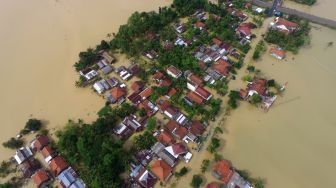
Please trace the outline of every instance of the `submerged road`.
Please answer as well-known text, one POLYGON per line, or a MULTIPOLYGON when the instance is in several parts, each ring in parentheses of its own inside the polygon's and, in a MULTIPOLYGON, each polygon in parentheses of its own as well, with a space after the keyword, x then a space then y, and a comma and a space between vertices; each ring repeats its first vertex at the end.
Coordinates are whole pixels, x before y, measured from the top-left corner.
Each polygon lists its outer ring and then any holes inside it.
POLYGON ((273 0, 273 2, 266 2, 259 0, 252 0, 252 3, 257 6, 263 7, 264 8, 268 8, 270 9, 269 14, 269 16, 273 16, 276 11, 282 12, 282 13, 290 15, 294 15, 312 22, 315 23, 323 25, 328 27, 335 28, 336 28, 336 21, 334 20, 329 19, 317 16, 293 9, 281 6, 283 1, 284 0, 273 0))

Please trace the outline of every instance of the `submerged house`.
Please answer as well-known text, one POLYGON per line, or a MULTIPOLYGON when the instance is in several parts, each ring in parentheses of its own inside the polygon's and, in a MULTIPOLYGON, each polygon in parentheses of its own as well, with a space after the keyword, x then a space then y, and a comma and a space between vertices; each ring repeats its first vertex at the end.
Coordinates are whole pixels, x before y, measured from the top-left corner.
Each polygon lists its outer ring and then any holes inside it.
POLYGON ((35 174, 33 174, 32 178, 37 188, 46 188, 50 185, 51 181, 50 177, 49 176, 45 170, 41 169, 37 171, 36 170, 35 174))
POLYGON ((37 135, 39 136, 36 136, 35 140, 32 141, 31 146, 35 151, 40 151, 46 146, 49 144, 49 138, 47 136, 41 135, 37 135))
POLYGON ((156 176, 162 181, 167 181, 172 175, 173 168, 167 164, 167 163, 162 160, 156 160, 152 166, 151 165, 151 170, 155 176, 156 176))
POLYGON ((24 161, 24 162, 19 165, 19 169, 22 173, 24 178, 31 178, 34 173, 41 168, 41 164, 37 160, 33 158, 29 158, 29 159, 24 161))
POLYGON ((98 72, 90 68, 86 68, 86 69, 80 71, 80 75, 84 77, 85 77, 86 80, 90 80, 98 76, 98 72))
POLYGON ((119 103, 119 104, 123 102, 124 102, 125 98, 127 93, 125 88, 117 87, 114 88, 110 91, 111 92, 106 94, 106 97, 108 101, 114 104, 115 103, 119 103))
POLYGON ((270 54, 274 57, 280 60, 284 59, 286 56, 286 55, 285 51, 282 50, 277 48, 273 48, 270 50, 270 54))
POLYGON ((14 158, 19 165, 26 161, 27 160, 31 157, 33 156, 33 154, 32 150, 28 147, 24 147, 20 148, 19 150, 17 150, 15 155, 14 158))
POLYGON ((54 158, 49 162, 49 165, 51 170, 51 174, 52 172, 53 176, 57 176, 62 172, 69 167, 69 165, 65 160, 63 157, 59 156, 58 156, 54 158))
POLYGON ((290 34, 294 32, 298 29, 299 29, 299 25, 298 24, 287 20, 279 17, 276 17, 273 23, 272 21, 269 28, 274 29, 287 34, 290 34))

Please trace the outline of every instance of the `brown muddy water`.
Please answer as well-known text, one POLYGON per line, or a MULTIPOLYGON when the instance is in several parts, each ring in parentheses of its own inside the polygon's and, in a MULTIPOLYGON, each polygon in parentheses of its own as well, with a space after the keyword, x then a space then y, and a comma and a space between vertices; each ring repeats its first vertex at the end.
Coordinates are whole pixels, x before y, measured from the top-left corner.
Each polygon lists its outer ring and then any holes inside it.
MULTIPOLYGON (((116 32, 120 25, 125 23, 130 15, 136 11, 144 11, 157 10, 161 6, 170 4, 171 0, 74 0, 70 1, 62 0, 0 0, 0 55, 1 59, 0 68, 0 84, 2 88, 0 94, 0 120, 1 124, 0 143, 16 135, 23 127, 27 119, 31 117, 39 118, 48 121, 47 127, 52 128, 63 126, 69 118, 82 118, 88 121, 93 120, 97 111, 104 104, 104 100, 100 98, 89 89, 80 89, 75 87, 74 83, 78 77, 72 66, 77 59, 79 52, 97 44, 106 37, 108 33, 116 32)), ((12 150, 5 149, 0 145, 0 161, 14 154, 12 150)))
POLYGON ((313 6, 303 5, 296 3, 290 0, 285 0, 284 6, 291 8, 293 8, 309 13, 319 16, 331 19, 336 20, 336 11, 335 13, 336 1, 334 0, 317 0, 317 1, 313 6))

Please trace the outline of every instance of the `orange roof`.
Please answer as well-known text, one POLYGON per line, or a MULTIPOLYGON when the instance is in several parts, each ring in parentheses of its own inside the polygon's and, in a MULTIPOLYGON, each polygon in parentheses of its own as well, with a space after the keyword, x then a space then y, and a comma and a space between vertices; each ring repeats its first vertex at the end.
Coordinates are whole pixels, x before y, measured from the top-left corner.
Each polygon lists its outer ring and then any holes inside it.
POLYGON ((228 183, 233 175, 234 171, 232 170, 231 163, 229 161, 225 160, 221 160, 217 162, 216 163, 214 167, 214 171, 220 176, 221 181, 222 181, 226 184, 228 183))
POLYGON ((194 120, 190 126, 190 132, 194 134, 195 135, 201 135, 205 130, 205 126, 201 123, 198 121, 194 120))
POLYGON ((162 71, 158 71, 153 75, 153 79, 158 80, 160 80, 164 78, 165 77, 164 73, 160 72, 162 71))
POLYGON ((145 85, 146 84, 142 81, 135 81, 131 86, 131 88, 135 91, 140 91, 145 85))
POLYGON ((48 145, 49 146, 45 146, 42 150, 42 154, 44 157, 45 158, 52 155, 54 152, 54 150, 48 145))
POLYGON ((187 128, 183 127, 179 125, 177 129, 175 130, 175 134, 181 139, 183 139, 188 133, 188 132, 187 128))
POLYGON ((197 104, 201 105, 202 104, 204 103, 204 99, 194 92, 190 91, 192 92, 189 92, 186 96, 187 98, 191 100, 197 104))
POLYGON ((214 39, 212 40, 214 44, 217 44, 215 45, 219 46, 223 43, 220 39, 216 38, 212 38, 214 39))
POLYGON ((138 94, 143 98, 147 98, 153 93, 153 89, 151 88, 147 88, 145 89, 140 93, 138 94))
POLYGON ((298 27, 298 24, 287 20, 279 17, 277 18, 275 19, 277 19, 276 22, 277 25, 283 25, 287 27, 288 28, 293 28, 298 27))
POLYGON ((37 136, 35 141, 33 145, 34 145, 34 146, 37 150, 41 150, 44 146, 48 145, 49 141, 49 138, 47 136, 41 135, 39 136, 37 136))
POLYGON ((162 160, 159 160, 155 161, 151 168, 151 170, 161 181, 165 181, 169 178, 172 173, 172 167, 170 167, 167 163, 162 160))
POLYGON ((116 100, 118 100, 126 95, 126 90, 124 88, 116 87, 112 89, 111 92, 112 97, 116 100))
POLYGON ((250 90, 253 90, 257 92, 259 95, 263 95, 265 94, 267 90, 266 86, 267 82, 267 80, 263 79, 255 79, 253 83, 248 86, 249 91, 250 90))
POLYGON ((49 165, 51 169, 52 174, 55 176, 59 175, 62 171, 69 167, 68 163, 67 163, 63 157, 59 156, 58 156, 51 160, 51 161, 49 165))
POLYGON ((179 126, 179 124, 174 120, 169 120, 169 122, 165 125, 167 129, 171 132, 176 128, 180 127, 179 126))
POLYGON ((225 76, 228 76, 229 74, 229 69, 231 66, 228 62, 222 59, 218 60, 215 64, 213 64, 212 68, 218 72, 219 73, 225 76))
POLYGON ((196 27, 201 28, 205 28, 205 23, 201 22, 202 21, 197 21, 195 24, 196 27))
POLYGON ((203 80, 201 78, 194 74, 191 74, 188 78, 188 79, 196 84, 201 86, 203 84, 203 80))
POLYGON ((32 177, 34 181, 37 186, 38 187, 39 187, 45 182, 49 180, 49 177, 45 170, 44 170, 41 169, 37 171, 32 177))
POLYGON ((175 88, 172 88, 168 91, 167 96, 169 97, 173 96, 177 91, 175 88))
POLYGON ((195 91, 195 93, 196 93, 203 98, 207 100, 208 100, 208 99, 211 95, 211 93, 202 87, 197 87, 195 91))
POLYGON ((174 138, 168 131, 164 130, 163 131, 162 130, 157 138, 158 141, 167 145, 170 145, 174 143, 174 138))
POLYGON ((169 78, 165 78, 160 84, 159 86, 162 87, 167 87, 171 85, 172 83, 172 82, 169 78))
POLYGON ((286 53, 282 50, 276 48, 272 48, 270 51, 271 54, 276 56, 280 58, 281 59, 285 58, 286 57, 286 53))
POLYGON ((219 183, 215 182, 213 182, 209 183, 206 187, 207 188, 220 188, 220 187, 219 183))

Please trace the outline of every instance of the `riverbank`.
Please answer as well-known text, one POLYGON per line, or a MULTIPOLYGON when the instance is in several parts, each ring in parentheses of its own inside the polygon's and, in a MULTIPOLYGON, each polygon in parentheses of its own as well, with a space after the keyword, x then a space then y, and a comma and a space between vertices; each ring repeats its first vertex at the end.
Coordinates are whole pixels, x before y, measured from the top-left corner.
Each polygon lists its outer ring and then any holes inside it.
MULTIPOLYGON (((96 112, 106 102, 88 89, 77 89, 74 84, 78 77, 73 68, 73 63, 78 60, 78 52, 96 44, 109 33, 116 32, 120 25, 125 23, 130 15, 135 11, 149 11, 171 3, 167 0, 152 0, 150 4, 137 1, 122 0, 113 1, 103 0, 99 3, 92 1, 73 1, 69 2, 49 0, 45 1, 35 0, 26 2, 5 0, 0 2, 0 23, 3 28, 0 32, 1 48, 0 54, 3 62, 0 66, 1 74, 0 82, 4 89, 0 96, 1 110, 0 110, 2 126, 6 127, 0 132, 0 142, 2 143, 15 135, 23 128, 25 123, 31 116, 48 121, 47 128, 61 128, 69 118, 75 119, 81 118, 89 122, 96 118, 96 112)), ((6 159, 14 154, 13 150, 4 149, 1 145, 0 150, 0 160, 6 159)))

